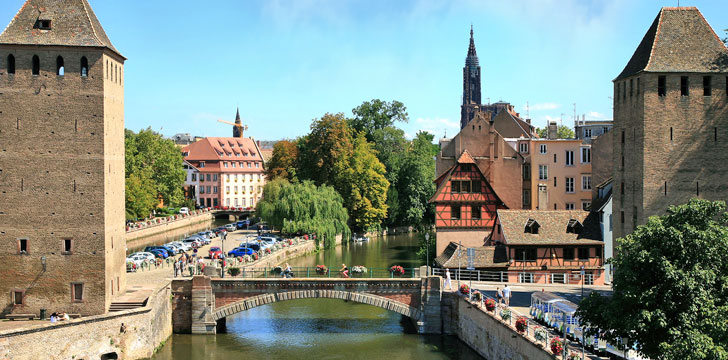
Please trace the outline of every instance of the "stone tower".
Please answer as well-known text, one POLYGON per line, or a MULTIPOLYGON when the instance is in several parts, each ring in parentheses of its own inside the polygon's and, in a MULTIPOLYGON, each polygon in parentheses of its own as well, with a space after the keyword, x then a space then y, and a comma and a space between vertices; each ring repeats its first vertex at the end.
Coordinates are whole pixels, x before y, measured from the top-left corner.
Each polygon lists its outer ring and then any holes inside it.
POLYGON ((470 41, 467 55, 465 65, 463 69, 463 91, 461 111, 461 129, 472 119, 480 107, 481 101, 481 69, 475 48, 472 25, 471 24, 470 37, 470 41))
POLYGON ((613 175, 614 179, 614 233, 616 238, 630 233, 652 215, 663 215, 670 205, 686 203, 692 196, 713 200, 728 200, 728 73, 728 51, 696 7, 667 7, 662 8, 624 69, 614 81, 613 175))
POLYGON ((125 267, 124 58, 112 44, 86 0, 27 0, 0 36, 0 275, 0 294, 4 294, 2 313, 39 313, 40 309, 89 315, 107 312, 113 296, 126 291, 125 267))

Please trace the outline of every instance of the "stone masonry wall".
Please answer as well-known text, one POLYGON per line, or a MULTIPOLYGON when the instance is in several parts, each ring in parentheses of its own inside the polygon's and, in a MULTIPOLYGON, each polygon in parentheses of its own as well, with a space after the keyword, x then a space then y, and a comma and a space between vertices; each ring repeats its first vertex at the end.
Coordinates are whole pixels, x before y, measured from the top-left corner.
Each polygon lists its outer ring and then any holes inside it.
POLYGON ((464 342, 485 358, 491 360, 547 360, 552 359, 551 355, 539 346, 520 335, 494 317, 471 305, 463 299, 452 293, 443 294, 443 301, 449 298, 446 303, 452 306, 448 322, 455 334, 464 342))
POLYGON ((164 239, 171 237, 194 233, 210 228, 214 219, 213 215, 209 213, 193 216, 143 229, 127 233, 126 236, 126 245, 128 249, 132 249, 146 246, 157 242, 157 240, 164 239))
POLYGON ((102 354, 116 353, 119 359, 139 359, 151 357, 157 347, 165 342, 172 332, 172 305, 170 301, 171 289, 167 282, 150 297, 146 306, 142 308, 111 313, 51 324, 49 323, 19 330, 9 330, 0 332, 0 359, 26 360, 45 359, 64 359, 84 360, 99 359, 102 354))

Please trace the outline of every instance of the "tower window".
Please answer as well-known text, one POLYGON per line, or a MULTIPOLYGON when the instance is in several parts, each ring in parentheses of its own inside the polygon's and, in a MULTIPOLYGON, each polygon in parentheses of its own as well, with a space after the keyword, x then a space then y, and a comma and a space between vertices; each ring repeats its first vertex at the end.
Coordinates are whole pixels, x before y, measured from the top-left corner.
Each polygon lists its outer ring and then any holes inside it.
POLYGON ((686 76, 682 76, 680 80, 681 92, 681 96, 689 96, 689 78, 686 76))
POLYGON ((633 79, 630 79, 629 84, 629 96, 632 97, 633 95, 633 79))
POLYGON ((56 66, 56 75, 60 76, 64 76, 65 71, 64 66, 64 61, 62 57, 60 56, 57 57, 56 66))
POLYGON ((85 56, 81 58, 81 69, 80 73, 82 77, 87 77, 88 75, 88 61, 86 57, 85 56))
POLYGON ((15 59, 14 55, 10 54, 9 54, 7 58, 7 73, 10 74, 15 74, 15 59))
POLYGON ((13 305, 22 305, 24 304, 23 299, 24 295, 24 291, 13 291, 13 305))
POLYGON ((666 96, 666 76, 659 76, 658 79, 658 96, 666 96))
POLYGON ((717 142, 717 127, 714 127, 714 142, 717 142))
POLYGON ((712 95, 711 82, 711 76, 704 76, 703 79, 703 84, 704 96, 710 96, 712 95))
POLYGON ((35 26, 37 28, 41 30, 51 30, 51 20, 37 20, 35 26))
POLYGON ((28 241, 28 239, 19 239, 19 253, 22 254, 27 254, 29 250, 28 241))
POLYGON ((39 57, 36 55, 34 55, 32 59, 32 75, 39 75, 40 65, 39 57))
POLYGON ((700 196, 700 191, 699 182, 696 182, 696 196, 700 196))
POLYGON ((70 254, 72 250, 72 240, 70 239, 64 239, 63 242, 63 253, 66 254, 70 254))
POLYGON ((625 131, 626 130, 622 129, 621 134, 621 143, 624 144, 625 142, 625 131))
POLYGON ((673 127, 670 127, 670 140, 672 143, 673 139, 673 127))

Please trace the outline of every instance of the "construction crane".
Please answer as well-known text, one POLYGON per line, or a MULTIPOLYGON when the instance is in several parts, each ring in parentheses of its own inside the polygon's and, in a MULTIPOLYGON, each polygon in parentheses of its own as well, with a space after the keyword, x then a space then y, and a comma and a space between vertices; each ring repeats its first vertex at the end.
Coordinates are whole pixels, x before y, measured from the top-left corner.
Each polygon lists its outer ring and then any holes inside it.
MULTIPOLYGON (((243 132, 248 130, 248 126, 237 122, 235 123, 230 122, 220 119, 216 121, 226 124, 231 125, 236 129, 239 130, 236 132, 240 135, 236 137, 243 137, 243 132)), ((235 130, 234 131, 234 136, 235 134, 235 130)))

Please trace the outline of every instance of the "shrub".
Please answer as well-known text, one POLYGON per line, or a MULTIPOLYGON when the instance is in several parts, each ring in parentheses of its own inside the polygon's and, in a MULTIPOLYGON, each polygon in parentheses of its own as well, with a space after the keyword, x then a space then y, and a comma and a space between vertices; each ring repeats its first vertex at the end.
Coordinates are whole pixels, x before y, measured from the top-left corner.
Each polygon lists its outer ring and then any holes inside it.
POLYGON ((236 267, 230 267, 227 269, 227 273, 231 276, 234 277, 239 275, 241 271, 240 268, 236 267))

